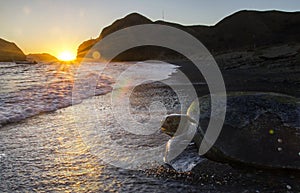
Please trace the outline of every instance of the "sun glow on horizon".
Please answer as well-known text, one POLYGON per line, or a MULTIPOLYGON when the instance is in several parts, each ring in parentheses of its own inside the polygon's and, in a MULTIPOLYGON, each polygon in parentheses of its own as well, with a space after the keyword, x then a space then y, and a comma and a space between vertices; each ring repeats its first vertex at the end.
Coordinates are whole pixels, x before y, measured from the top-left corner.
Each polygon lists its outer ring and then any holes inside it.
POLYGON ((60 53, 59 53, 57 57, 58 57, 59 60, 64 61, 71 61, 76 59, 76 55, 70 51, 64 51, 60 53))

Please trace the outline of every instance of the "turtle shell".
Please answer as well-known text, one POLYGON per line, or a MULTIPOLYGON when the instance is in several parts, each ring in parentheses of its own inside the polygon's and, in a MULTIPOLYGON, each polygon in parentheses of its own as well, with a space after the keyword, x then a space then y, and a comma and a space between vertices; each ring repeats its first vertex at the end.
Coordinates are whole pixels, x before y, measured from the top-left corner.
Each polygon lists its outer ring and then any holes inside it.
MULTIPOLYGON (((239 163, 251 165, 259 167, 270 168, 277 168, 300 169, 300 103, 298 98, 280 94, 272 93, 233 92, 227 94, 227 100, 226 117, 221 132, 213 146, 205 155, 206 157, 216 161, 231 163, 239 163)), ((198 147, 203 138, 210 119, 214 120, 218 119, 218 112, 211 112, 211 108, 210 95, 199 98, 194 101, 189 108, 187 114, 194 119, 198 117, 194 110, 198 106, 200 110, 199 124, 196 135, 194 139, 198 147)))

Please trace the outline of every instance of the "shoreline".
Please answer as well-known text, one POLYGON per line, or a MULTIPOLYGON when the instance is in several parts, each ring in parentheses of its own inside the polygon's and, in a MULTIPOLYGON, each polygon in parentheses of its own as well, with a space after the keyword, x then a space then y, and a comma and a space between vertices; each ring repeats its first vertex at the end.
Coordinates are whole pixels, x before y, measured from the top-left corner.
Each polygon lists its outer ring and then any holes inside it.
MULTIPOLYGON (((226 92, 234 92, 238 91, 245 92, 268 92, 284 94, 298 98, 300 97, 300 77, 300 70, 280 71, 269 71, 266 69, 232 69, 228 70, 221 70, 226 88, 226 92)), ((168 78, 160 80, 172 84, 172 80, 181 79, 178 75, 178 70, 188 75, 190 80, 196 90, 198 97, 209 94, 209 90, 205 80, 202 75, 198 71, 191 67, 192 63, 185 61, 173 61, 168 64, 177 65, 175 73, 170 74, 168 78)), ((72 106, 72 104, 68 105, 64 105, 60 108, 43 111, 40 111, 39 113, 21 118, 15 118, 11 121, 9 121, 0 124, 0 128, 6 125, 11 124, 17 123, 40 114, 55 112, 57 110, 72 106)), ((103 93, 88 97, 88 98, 101 95, 105 95, 113 91, 113 85, 111 85, 112 90, 103 93)), ((129 64, 141 62, 140 60, 135 62, 124 62, 129 64)), ((186 85, 182 84, 183 85, 175 85, 179 87, 183 87, 186 85)), ((146 82, 141 84, 150 84, 146 82)), ((154 81, 154 83, 158 81, 154 81)))
MULTIPOLYGON (((142 175, 137 171, 132 172, 126 170, 122 170, 122 176, 125 172, 127 177, 133 173, 136 175, 140 175, 141 178, 164 184, 169 183, 164 186, 168 189, 175 185, 186 188, 180 192, 230 192, 234 193, 238 191, 243 192, 296 192, 300 190, 300 186, 298 183, 300 176, 299 172, 294 173, 289 171, 280 172, 263 170, 236 166, 214 162, 215 161, 206 160, 197 165, 191 172, 177 172, 169 168, 162 166, 157 167, 150 170, 142 171, 142 175)), ((9 133, 15 131, 18 128, 24 128, 21 130, 26 130, 28 125, 34 125, 35 122, 39 123, 33 128, 41 127, 39 130, 43 131, 48 124, 45 121, 49 119, 55 122, 57 117, 63 118, 64 117, 71 118, 68 114, 74 109, 87 107, 83 104, 78 104, 78 105, 66 107, 53 112, 43 114, 21 121, 21 123, 16 123, 16 127, 12 124, 6 127, 7 129, 1 130, 5 133, 9 133), (7 130, 9 128, 14 130, 11 131, 7 130)), ((256 79, 259 75, 258 73, 256 77, 246 77, 239 72, 229 71, 224 74, 226 86, 229 85, 229 89, 236 89, 241 88, 250 90, 255 88, 255 84, 261 81, 256 79), (234 79, 228 81, 228 77, 235 73, 239 75, 234 79), (241 79, 246 78, 246 81, 242 82, 237 82, 237 79, 241 79), (239 84, 239 88, 235 86, 239 84)), ((137 88, 137 95, 141 95, 141 99, 148 98, 150 93, 162 93, 171 89, 162 84, 153 82, 155 83, 144 84, 137 88)), ((203 84, 195 86, 200 94, 207 92, 206 85, 203 84)), ((69 124, 73 122, 65 123, 65 120, 59 120, 59 123, 66 124, 66 128, 73 129, 69 124)), ((264 85, 268 86, 272 83, 267 82, 261 85, 259 89, 264 90, 266 88, 264 85)), ((174 93, 167 92, 165 98, 170 98, 174 93)), ((155 185, 149 184, 143 184, 143 186, 152 187, 155 185)), ((51 130, 61 129, 53 124, 54 127, 51 130)), ((52 188, 53 184, 48 185, 48 190, 52 188)), ((270 91, 274 91, 274 87, 268 88, 270 91)), ((176 78, 176 73, 169 78, 176 78)), ((121 174, 116 171, 115 175, 119 176, 121 174)), ((93 97, 105 97, 105 95, 101 95, 93 97)), ((59 156, 67 156, 66 154, 62 154, 59 156)), ((177 108, 172 107, 172 111, 177 108)), ((63 132, 68 133, 68 131, 63 130, 63 132)), ((48 134, 44 137, 52 136, 48 134)), ((291 93, 297 95, 297 92, 291 93)), ((83 164, 81 163, 74 162, 77 164, 83 164)), ((55 153, 51 152, 55 157, 55 153)), ((138 185, 133 182, 133 185, 138 185)), ((3 181, 5 184, 5 177, 3 181)), ((184 105, 189 105, 188 103, 184 105)))

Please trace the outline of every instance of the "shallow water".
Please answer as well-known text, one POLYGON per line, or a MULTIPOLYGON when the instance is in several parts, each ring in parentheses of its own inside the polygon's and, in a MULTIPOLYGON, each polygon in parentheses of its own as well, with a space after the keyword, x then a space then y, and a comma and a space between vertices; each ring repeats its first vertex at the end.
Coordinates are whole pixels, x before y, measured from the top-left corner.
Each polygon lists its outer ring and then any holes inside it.
MULTIPOLYGON (((150 135, 137 135, 129 130, 122 129, 110 102, 113 94, 100 95, 85 99, 79 104, 71 106, 72 86, 76 66, 67 66, 59 64, 48 65, 44 64, 29 66, 13 66, 9 63, 1 64, 1 109, 2 123, 14 122, 0 128, 0 192, 24 192, 28 191, 51 192, 151 192, 181 192, 196 191, 199 187, 180 181, 158 177, 152 174, 147 174, 145 168, 156 168, 162 164, 163 151, 152 151, 156 157, 142 157, 147 161, 141 162, 131 156, 138 151, 143 153, 159 147, 163 150, 169 137, 161 133, 159 128, 150 135), (134 164, 138 168, 134 170, 123 169, 126 164, 134 164), (56 111, 41 114, 51 110, 56 111), (24 119, 33 115, 37 116, 24 119), (143 163, 141 167, 137 163, 143 163)), ((180 112, 182 105, 170 90, 160 86, 157 88, 142 86, 128 98, 133 106, 130 111, 132 115, 137 121, 139 126, 150 120, 149 115, 149 104, 157 99, 166 106, 167 113, 180 112)), ((101 76, 99 90, 96 94, 103 94, 111 90, 111 86, 120 72, 130 66, 129 64, 119 65, 115 64, 106 76, 101 76)), ((174 72, 174 66, 166 66, 164 70, 157 69, 158 76, 165 78, 174 72)), ((165 113, 155 108, 150 112, 159 116, 165 113)), ((116 90, 127 90, 130 86, 129 82, 126 87, 116 88, 116 90)), ((141 69, 137 74, 146 69, 141 69)), ((147 72, 151 66, 147 66, 147 72)), ((130 72, 133 77, 135 73, 130 72)))
MULTIPOLYGON (((1 192, 26 191, 91 191, 110 192, 121 191, 130 192, 134 191, 163 192, 172 187, 172 182, 168 185, 162 180, 152 176, 148 176, 144 173, 139 171, 126 170, 112 166, 102 161, 101 158, 94 155, 89 151, 89 147, 84 144, 77 130, 73 117, 73 113, 71 108, 67 108, 53 113, 32 118, 16 125, 9 125, 1 129, 0 146, 1 161, 0 164, 1 181, 0 186, 1 192)), ((175 186, 172 190, 180 192, 175 186)), ((177 184, 175 185, 184 187, 184 184, 177 184)))

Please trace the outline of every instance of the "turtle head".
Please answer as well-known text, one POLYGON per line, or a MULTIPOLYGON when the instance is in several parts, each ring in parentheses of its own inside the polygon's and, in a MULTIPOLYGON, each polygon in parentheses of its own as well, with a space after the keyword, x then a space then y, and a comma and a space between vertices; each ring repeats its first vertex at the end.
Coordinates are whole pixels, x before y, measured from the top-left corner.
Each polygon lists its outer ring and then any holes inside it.
POLYGON ((188 115, 184 114, 172 114, 167 116, 166 116, 164 120, 163 119, 161 128, 162 132, 172 137, 173 137, 179 127, 180 124, 187 125, 188 125, 188 122, 194 122, 188 115))

